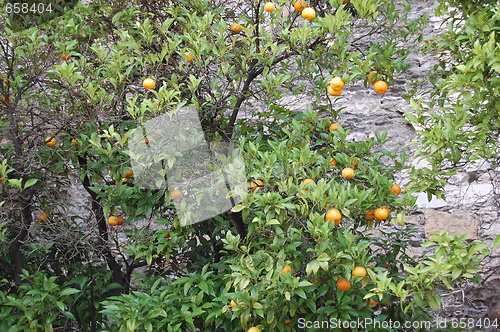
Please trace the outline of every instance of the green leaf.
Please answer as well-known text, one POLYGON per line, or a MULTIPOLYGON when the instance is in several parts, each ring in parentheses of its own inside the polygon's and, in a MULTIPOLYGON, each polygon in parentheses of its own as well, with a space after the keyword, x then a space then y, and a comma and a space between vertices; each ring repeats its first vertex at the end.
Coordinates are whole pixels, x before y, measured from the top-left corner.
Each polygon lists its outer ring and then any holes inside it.
POLYGON ((74 288, 65 288, 60 294, 60 296, 65 296, 78 293, 82 291, 79 290, 74 288))

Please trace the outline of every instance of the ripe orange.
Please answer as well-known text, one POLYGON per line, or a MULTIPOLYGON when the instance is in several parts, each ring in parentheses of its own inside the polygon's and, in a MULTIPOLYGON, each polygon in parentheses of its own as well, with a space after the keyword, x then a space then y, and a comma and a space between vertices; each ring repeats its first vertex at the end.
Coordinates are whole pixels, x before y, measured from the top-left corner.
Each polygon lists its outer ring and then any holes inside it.
POLYGON ((143 82, 143 87, 148 90, 153 89, 154 89, 155 85, 155 81, 154 80, 150 78, 146 78, 143 82))
POLYGON ((354 171, 351 167, 347 167, 342 170, 342 176, 347 179, 352 179, 354 176, 354 171))
POLYGON ((165 239, 169 239, 171 236, 171 234, 170 233, 166 233, 164 237, 165 239))
POLYGON ((332 80, 330 80, 330 86, 333 90, 338 91, 338 90, 342 90, 345 84, 341 77, 337 77, 339 76, 332 78, 332 80))
POLYGON ((49 136, 45 141, 45 144, 50 147, 54 146, 54 144, 55 146, 57 142, 55 138, 54 137, 50 139, 49 140, 49 136))
POLYGON ((178 199, 182 198, 183 194, 182 193, 179 189, 176 189, 172 191, 172 198, 175 200, 180 200, 178 199))
POLYGON ((343 0, 343 4, 345 4, 349 2, 349 0, 343 0))
POLYGON ((237 306, 236 302, 233 300, 231 300, 230 303, 231 308, 233 308, 237 306))
POLYGON ((292 270, 291 266, 287 264, 287 265, 284 266, 280 275, 283 275, 292 271, 292 270))
POLYGON ((388 90, 388 86, 386 82, 382 81, 377 81, 374 85, 374 91, 379 94, 383 94, 388 90))
POLYGON ((341 278, 337 280, 336 284, 336 288, 342 291, 346 291, 350 289, 351 285, 349 281, 348 282, 346 278, 341 278))
POLYGON ((315 181, 309 178, 305 179, 301 182, 305 185, 315 185, 315 181))
POLYGON ((231 27, 230 25, 230 30, 235 32, 239 32, 238 33, 242 31, 242 27, 237 23, 232 23, 231 27))
POLYGON ((366 219, 371 220, 375 218, 374 214, 374 210, 370 210, 372 211, 367 211, 365 214, 366 219))
POLYGON ((376 76, 377 78, 377 71, 372 71, 367 75, 367 79, 370 83, 371 81, 371 84, 375 84, 377 81, 376 76))
POLYGON ((305 0, 296 0, 294 3, 294 9, 298 11, 303 11, 307 6, 305 0))
POLYGON ((111 226, 117 226, 119 223, 118 218, 114 216, 110 216, 108 219, 108 224, 111 226))
POLYGON ((267 2, 264 6, 264 10, 267 12, 273 12, 275 9, 275 4, 272 2, 267 2))
POLYGON ((325 217, 326 221, 330 222, 329 223, 333 220, 335 224, 335 225, 339 225, 341 222, 342 215, 340 211, 338 209, 334 208, 327 211, 325 217))
POLYGON ((259 328, 255 327, 251 327, 247 332, 261 332, 261 330, 259 328))
POLYGON ((126 178, 128 179, 129 178, 133 175, 133 171, 131 170, 126 170, 125 177, 126 178))
POLYGON ((120 217, 117 217, 118 225, 123 225, 125 221, 125 220, 122 216, 118 216, 120 217))
POLYGON ((340 124, 336 123, 332 123, 329 128, 329 131, 332 131, 337 130, 340 126, 340 124))
POLYGON ((342 89, 338 90, 334 90, 331 86, 328 86, 327 91, 329 95, 334 96, 339 96, 341 95, 343 91, 342 89))
POLYGON ((258 179, 257 180, 253 180, 250 184, 249 190, 253 192, 260 191, 264 186, 264 182, 258 179))
POLYGON ((388 218, 390 214, 390 210, 388 207, 384 206, 380 208, 378 208, 374 211, 374 215, 376 219, 380 220, 384 220, 388 218))
POLYGON ((60 56, 63 60, 67 61, 72 57, 67 54, 69 53, 64 53, 60 56))
POLYGON ((313 284, 320 282, 319 281, 319 280, 315 278, 310 282, 313 284))
POLYGON ((331 156, 330 163, 329 165, 332 166, 336 166, 337 164, 336 160, 332 157, 331 156))
POLYGON ((397 184, 393 184, 392 187, 391 187, 389 192, 393 193, 395 195, 399 195, 401 192, 401 187, 397 184))
POLYGON ((354 268, 352 272, 352 275, 358 277, 358 278, 362 278, 366 277, 367 273, 365 268, 361 266, 358 266, 354 268))
POLYGON ((3 180, 2 176, 1 178, 0 176, 0 182, 4 181, 3 180))
POLYGON ((378 304, 379 303, 374 300, 370 298, 365 300, 367 301, 365 302, 368 302, 370 308, 373 308, 378 305, 378 304))
POLYGON ((351 168, 354 170, 358 169, 357 165, 359 164, 359 161, 355 160, 356 161, 353 161, 350 167, 351 168))
POLYGON ((45 213, 41 213, 38 217, 39 220, 42 221, 46 221, 49 217, 49 215, 48 214, 44 212, 45 213))
POLYGON ((74 146, 78 146, 78 143, 76 139, 72 139, 71 142, 72 145, 74 146))
POLYGON ((185 57, 187 62, 190 62, 194 60, 194 57, 191 52, 187 51, 185 52, 184 53, 185 57))
POLYGON ((314 9, 309 7, 302 9, 302 14, 301 14, 303 18, 307 20, 311 20, 315 18, 316 17, 316 13, 314 9))

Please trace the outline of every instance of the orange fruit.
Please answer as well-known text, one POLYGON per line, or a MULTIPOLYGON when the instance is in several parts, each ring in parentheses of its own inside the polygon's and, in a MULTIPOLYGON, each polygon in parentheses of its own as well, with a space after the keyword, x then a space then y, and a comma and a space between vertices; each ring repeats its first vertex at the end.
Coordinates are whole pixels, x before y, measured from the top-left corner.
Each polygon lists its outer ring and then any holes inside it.
POLYGON ((336 123, 332 123, 329 128, 329 131, 332 131, 337 130, 340 126, 340 124, 336 123))
POLYGON ((183 194, 182 193, 179 189, 176 189, 172 191, 172 198, 175 200, 180 200, 178 199, 182 198, 183 194))
POLYGON ((319 281, 319 280, 315 278, 310 282, 313 284, 320 282, 319 281))
POLYGON ((340 211, 338 209, 334 208, 327 211, 325 217, 326 221, 330 222, 329 223, 333 220, 335 224, 335 225, 339 225, 341 221, 342 215, 340 211))
POLYGON ((339 76, 332 78, 330 81, 330 86, 333 90, 338 91, 338 90, 342 90, 345 84, 341 77, 337 77, 339 76))
POLYGON ((309 7, 302 9, 302 14, 301 14, 303 18, 307 20, 311 20, 315 18, 316 17, 316 13, 314 9, 309 7))
MULTIPOLYGON (((302 184, 307 186, 311 186, 316 184, 315 181, 309 178, 302 180, 302 184)), ((303 190, 309 191, 308 187, 303 190)))
POLYGON ((191 52, 187 51, 185 53, 184 51, 185 58, 187 62, 190 62, 194 60, 194 57, 191 52))
POLYGON ((315 181, 309 178, 305 179, 301 182, 305 185, 315 185, 315 181))
POLYGON ((45 213, 41 213, 38 217, 39 220, 42 221, 46 221, 49 217, 49 215, 48 214, 44 212, 45 213))
POLYGON ((238 33, 242 31, 242 27, 237 23, 232 23, 231 27, 230 25, 230 30, 235 32, 239 32, 238 33))
POLYGON ((261 330, 259 328, 255 327, 251 327, 247 332, 261 332, 261 330))
POLYGON ((341 278, 337 280, 336 284, 336 288, 342 291, 346 291, 350 289, 351 285, 349 281, 348 282, 346 278, 341 278))
POLYGON ((345 4, 349 2, 349 0, 343 0, 343 4, 345 4))
POLYGON ((131 170, 126 170, 125 177, 126 178, 128 179, 129 178, 133 175, 133 171, 131 170))
POLYGON ((111 226, 117 226, 119 223, 118 218, 114 216, 110 216, 108 219, 108 224, 111 226))
POLYGON ((48 137, 45 141, 45 144, 50 147, 54 146, 54 144, 55 146, 57 142, 55 138, 54 137, 50 139, 48 137))
POLYGON ((292 271, 292 270, 291 266, 287 264, 287 265, 284 266, 281 272, 281 275, 283 275, 292 271))
POLYGON ((165 239, 169 239, 171 236, 171 234, 170 233, 166 233, 164 237, 165 239))
POLYGON ((336 166, 337 164, 336 160, 332 157, 331 156, 330 163, 329 165, 332 166, 336 166))
POLYGON ((374 210, 370 210, 372 211, 367 211, 365 214, 366 219, 371 220, 375 218, 374 214, 374 210))
POLYGON ((401 192, 401 187, 397 184, 393 184, 392 187, 391 187, 389 192, 393 193, 395 195, 399 195, 401 192))
POLYGON ((380 208, 378 208, 374 211, 374 215, 376 219, 380 220, 384 220, 388 218, 390 214, 390 210, 388 207, 384 206, 380 208))
POLYGON ((70 59, 72 57, 67 54, 69 53, 64 53, 60 56, 61 58, 62 59, 66 61, 70 59))
POLYGON ((233 308, 237 306, 236 302, 233 300, 231 300, 230 303, 231 308, 233 308))
POLYGON ((361 266, 358 266, 354 268, 352 272, 352 275, 358 277, 358 278, 362 278, 366 277, 367 273, 367 272, 365 268, 361 266))
POLYGON ((334 96, 339 96, 341 95, 343 91, 342 89, 338 90, 334 90, 331 86, 328 86, 327 91, 329 95, 334 96))
POLYGON ((1 178, 0 176, 0 182, 4 181, 3 180, 2 176, 1 178))
POLYGON ((371 84, 375 84, 377 81, 376 77, 377 71, 372 71, 367 75, 367 79, 371 84))
POLYGON ((367 301, 365 302, 368 302, 370 308, 373 308, 378 305, 378 304, 379 303, 374 300, 370 298, 365 300, 367 301))
POLYGON ((275 9, 275 4, 272 2, 267 2, 264 6, 264 10, 267 12, 273 12, 275 9))
POLYGON ((353 161, 350 167, 351 168, 354 170, 355 170, 359 167, 356 166, 359 164, 359 161, 355 160, 356 161, 353 161))
POLYGON ((148 90, 153 89, 154 89, 155 85, 155 81, 154 80, 150 78, 147 78, 143 80, 143 87, 148 90))
POLYGON ((388 86, 386 82, 382 81, 377 81, 374 85, 374 91, 379 94, 383 94, 388 90, 388 86))
POLYGON ((72 139, 71 142, 72 145, 74 146, 78 146, 78 143, 76 139, 72 139))
POLYGON ((125 221, 125 220, 122 216, 118 216, 120 217, 117 217, 118 225, 123 225, 125 221))
POLYGON ((342 176, 347 179, 352 179, 354 176, 354 171, 351 167, 347 167, 342 170, 342 176))
POLYGON ((298 11, 303 11, 307 6, 305 0, 296 0, 294 3, 294 9, 298 11))
POLYGON ((253 192, 257 191, 257 192, 261 190, 264 186, 264 182, 258 179, 257 180, 253 180, 250 184, 249 190, 253 192))

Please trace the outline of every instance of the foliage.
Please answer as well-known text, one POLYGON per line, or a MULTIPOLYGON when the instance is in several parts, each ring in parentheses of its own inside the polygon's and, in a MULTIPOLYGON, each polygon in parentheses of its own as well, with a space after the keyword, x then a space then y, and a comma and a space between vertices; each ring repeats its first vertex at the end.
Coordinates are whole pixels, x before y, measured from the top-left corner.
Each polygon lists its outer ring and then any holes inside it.
POLYGON ((448 178, 455 173, 457 169, 467 163, 488 162, 492 171, 498 167, 500 155, 498 140, 500 129, 499 115, 500 111, 500 41, 498 27, 500 23, 500 7, 497 1, 475 1, 441 0, 438 13, 445 16, 448 28, 445 32, 428 41, 424 51, 437 53, 439 62, 428 76, 433 88, 417 97, 413 97, 410 101, 417 114, 406 113, 407 120, 420 128, 417 132, 420 137, 418 155, 430 162, 430 166, 417 169, 413 172, 412 187, 419 191, 427 191, 429 195, 433 194, 442 198, 442 189, 448 178))
POLYGON ((414 207, 415 199, 408 191, 397 197, 389 192, 397 173, 407 169, 405 152, 384 150, 387 133, 374 133, 374 138, 352 143, 345 128, 329 131, 330 122, 339 120, 341 109, 325 94, 330 78, 341 75, 347 85, 363 80, 368 72, 377 69, 377 77, 392 85, 394 76, 408 69, 407 56, 421 40, 425 17, 409 21, 407 1, 397 6, 390 0, 316 1, 317 19, 305 22, 297 11, 288 11, 289 1, 277 1, 277 10, 265 14, 259 1, 219 6, 211 1, 169 1, 136 1, 134 8, 110 1, 58 7, 56 20, 51 15, 19 21, 1 11, 0 50, 0 123, 1 140, 0 225, 0 326, 4 329, 78 329, 86 331, 181 330, 242 330, 254 325, 284 331, 301 319, 314 319, 374 317, 380 321, 389 317, 402 321, 425 315, 425 310, 436 303, 434 295, 414 302, 421 292, 409 293, 407 288, 429 292, 470 278, 471 268, 463 256, 477 260, 476 249, 467 247, 460 239, 445 240, 454 243, 446 258, 458 265, 458 270, 429 263, 433 260, 405 255, 408 233, 404 228, 404 216, 414 207), (126 171, 131 169, 130 132, 156 116, 176 111, 187 104, 196 108, 208 141, 234 141, 243 152, 250 179, 260 179, 265 187, 249 192, 231 211, 189 227, 180 227, 168 189, 142 189, 126 171), (403 228, 393 240, 383 243, 366 232, 387 224, 403 228), (86 209, 77 209, 64 199, 76 187, 83 191, 86 209), (392 211, 388 221, 366 219, 366 212, 385 205, 392 211), (309 98, 308 110, 292 111, 285 101, 291 97, 309 98), (339 226, 325 221, 325 212, 335 207, 344 215, 339 226), (334 288, 339 277, 350 279, 353 287, 345 293, 334 288), (369 277, 360 279, 350 275, 355 266, 365 266, 369 277), (125 216, 125 226, 110 226, 106 221, 111 216, 125 216), (341 176, 342 167, 355 166, 355 178, 348 180, 341 176), (156 80, 155 89, 144 90, 140 84, 147 76, 156 80), (365 300, 373 294, 380 298, 378 314, 365 300), (243 29, 241 33, 230 32, 228 27, 237 20, 243 29), (265 104, 264 110, 252 110, 249 101, 265 104), (428 265, 422 273, 411 269, 416 263, 428 265), (405 258, 389 267, 380 263, 405 258), (314 179, 315 185, 302 184, 305 178, 314 179), (57 139, 54 147, 44 144, 51 138, 57 139), (188 63, 185 52, 190 52, 195 59, 188 63), (281 272, 286 264, 291 266, 291 272, 281 272), (337 166, 329 165, 334 156, 337 166))

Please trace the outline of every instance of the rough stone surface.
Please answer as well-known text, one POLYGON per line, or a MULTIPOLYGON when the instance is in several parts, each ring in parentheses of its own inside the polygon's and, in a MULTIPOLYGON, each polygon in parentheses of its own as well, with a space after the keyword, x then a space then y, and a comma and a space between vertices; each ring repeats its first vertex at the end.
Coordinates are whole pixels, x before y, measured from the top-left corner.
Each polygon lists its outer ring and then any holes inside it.
POLYGON ((467 233, 470 233, 469 239, 478 239, 478 230, 480 226, 480 220, 470 216, 465 212, 460 213, 460 212, 451 213, 443 212, 427 209, 424 210, 425 220, 425 230, 427 240, 432 234, 430 233, 444 231, 457 236, 461 236, 467 233))

